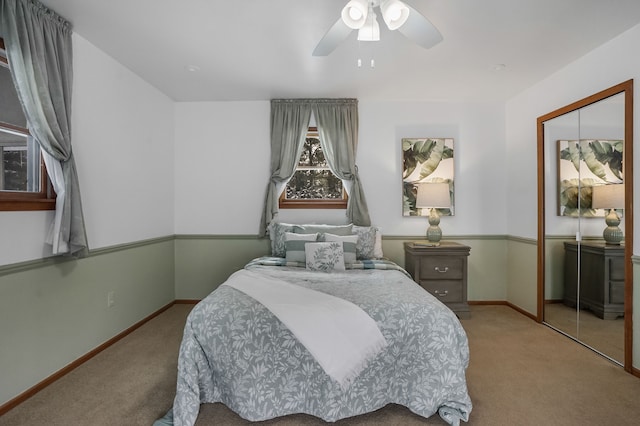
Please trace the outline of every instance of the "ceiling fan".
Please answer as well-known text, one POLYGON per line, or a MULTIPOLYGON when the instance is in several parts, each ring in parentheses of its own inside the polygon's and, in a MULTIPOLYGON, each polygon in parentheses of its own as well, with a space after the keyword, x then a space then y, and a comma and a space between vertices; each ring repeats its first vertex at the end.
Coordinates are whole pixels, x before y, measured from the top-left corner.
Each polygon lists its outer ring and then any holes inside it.
POLYGON ((409 5, 398 0, 350 0, 342 10, 341 16, 325 34, 313 51, 313 56, 327 56, 354 30, 358 30, 358 41, 378 41, 381 37, 375 9, 378 8, 389 30, 397 30, 423 48, 428 49, 442 41, 442 36, 436 27, 426 18, 409 5))

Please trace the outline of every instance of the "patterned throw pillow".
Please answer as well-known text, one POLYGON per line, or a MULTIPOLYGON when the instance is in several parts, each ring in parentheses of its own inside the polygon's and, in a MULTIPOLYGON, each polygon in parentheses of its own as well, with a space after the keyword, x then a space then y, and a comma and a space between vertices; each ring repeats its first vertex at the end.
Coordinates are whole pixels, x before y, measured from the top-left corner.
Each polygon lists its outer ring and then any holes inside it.
POLYGON ((276 222, 270 222, 268 229, 269 235, 271 242, 271 249, 273 257, 280 257, 284 258, 286 253, 285 244, 285 232, 293 232, 295 224, 291 224, 276 222))
POLYGON ((356 250, 358 238, 358 235, 341 236, 327 233, 321 235, 321 241, 332 242, 342 242, 343 246, 344 258, 344 264, 352 264, 356 262, 356 250))
POLYGON ((285 232, 285 255, 287 262, 306 262, 305 249, 305 244, 311 242, 317 241, 318 233, 310 234, 298 234, 289 232, 285 232))
POLYGON ((379 253, 376 253, 376 239, 378 232, 378 228, 371 226, 353 226, 353 233, 358 236, 358 239, 356 247, 357 260, 364 260, 377 258, 382 256, 380 247, 379 253), (375 255, 380 254, 380 256, 375 255))
POLYGON ((307 269, 315 271, 328 272, 335 270, 345 271, 344 254, 341 243, 337 242, 317 242, 315 243, 306 243, 306 265, 307 269))

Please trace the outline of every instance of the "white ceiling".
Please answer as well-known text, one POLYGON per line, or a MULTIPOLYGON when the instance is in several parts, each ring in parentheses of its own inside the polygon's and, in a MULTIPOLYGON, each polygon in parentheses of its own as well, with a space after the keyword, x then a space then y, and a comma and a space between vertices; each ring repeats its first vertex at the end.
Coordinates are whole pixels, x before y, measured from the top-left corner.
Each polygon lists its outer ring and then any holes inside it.
POLYGON ((405 0, 430 20, 442 33, 445 41, 426 51, 398 33, 389 31, 379 17, 382 39, 378 42, 357 42, 355 30, 329 57, 313 57, 311 53, 324 34, 339 17, 345 0, 42 0, 40 1, 71 21, 76 32, 176 101, 265 100, 276 98, 319 97, 353 97, 376 100, 442 100, 455 101, 504 100, 509 98, 640 22, 640 0, 405 0), (375 58, 376 68, 368 68, 370 57, 375 58), (358 57, 363 58, 363 68, 356 67, 358 57), (494 70, 497 64, 507 65, 502 71, 494 70), (188 71, 189 66, 198 66, 198 71, 188 71))

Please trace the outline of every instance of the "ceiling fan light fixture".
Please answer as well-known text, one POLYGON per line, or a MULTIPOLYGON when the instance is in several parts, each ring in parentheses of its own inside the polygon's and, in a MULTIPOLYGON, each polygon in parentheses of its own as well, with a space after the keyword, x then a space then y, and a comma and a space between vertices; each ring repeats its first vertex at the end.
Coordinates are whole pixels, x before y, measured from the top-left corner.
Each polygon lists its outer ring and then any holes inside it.
POLYGON ((395 30, 402 26, 408 19, 410 11, 408 7, 402 2, 398 0, 386 0, 381 3, 380 8, 382 13, 383 19, 390 30, 395 30))
POLYGON ((359 29, 363 27, 367 19, 367 13, 369 8, 367 0, 350 0, 342 10, 341 16, 343 21, 349 28, 354 29, 359 29))
POLYGON ((357 40, 362 41, 380 41, 380 29, 379 25, 377 21, 377 17, 372 7, 370 7, 368 12, 366 21, 364 25, 359 29, 358 33, 357 40))

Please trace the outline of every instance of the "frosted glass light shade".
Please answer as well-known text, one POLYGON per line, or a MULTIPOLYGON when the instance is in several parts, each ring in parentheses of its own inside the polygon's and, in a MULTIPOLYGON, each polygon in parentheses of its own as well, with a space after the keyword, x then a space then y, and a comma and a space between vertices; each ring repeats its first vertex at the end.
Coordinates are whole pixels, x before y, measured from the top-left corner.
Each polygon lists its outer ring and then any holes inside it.
POLYGON ((398 0, 388 0, 381 3, 380 7, 383 19, 390 30, 395 30, 402 26, 407 20, 409 16, 410 10, 405 4, 398 0))
POLYGON ((367 0, 350 0, 342 10, 341 16, 344 23, 350 28, 355 29, 359 29, 364 26, 366 21, 369 8, 367 0))

